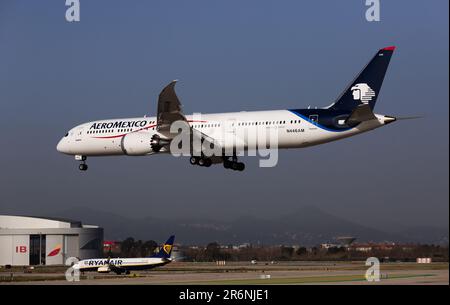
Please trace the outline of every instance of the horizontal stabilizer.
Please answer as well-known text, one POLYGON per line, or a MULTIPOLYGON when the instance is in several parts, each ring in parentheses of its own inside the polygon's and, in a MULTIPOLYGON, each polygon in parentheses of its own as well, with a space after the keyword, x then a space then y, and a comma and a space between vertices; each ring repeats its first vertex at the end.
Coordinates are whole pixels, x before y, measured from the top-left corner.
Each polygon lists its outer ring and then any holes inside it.
POLYGON ((352 124, 356 124, 361 122, 376 119, 376 118, 371 108, 368 104, 361 104, 354 109, 349 117, 347 118, 346 123, 350 125, 352 124))

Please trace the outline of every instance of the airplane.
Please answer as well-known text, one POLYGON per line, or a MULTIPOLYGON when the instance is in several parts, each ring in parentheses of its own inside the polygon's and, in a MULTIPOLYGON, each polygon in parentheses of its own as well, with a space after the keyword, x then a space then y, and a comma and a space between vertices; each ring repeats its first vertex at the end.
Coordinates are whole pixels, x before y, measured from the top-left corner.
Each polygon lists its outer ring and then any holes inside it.
POLYGON ((131 270, 146 270, 165 265, 173 261, 171 257, 175 236, 173 235, 169 237, 169 238, 161 248, 158 253, 150 257, 136 258, 97 258, 82 260, 72 266, 73 270, 78 270, 82 272, 89 271, 96 271, 99 273, 106 273, 113 272, 119 275, 123 273, 129 274, 131 270))
POLYGON ((396 47, 390 46, 378 50, 369 62, 333 103, 325 108, 315 108, 262 111, 249 111, 225 113, 201 114, 200 120, 196 115, 184 115, 180 102, 174 90, 177 81, 173 81, 161 91, 158 101, 157 115, 153 117, 145 117, 100 120, 85 123, 74 127, 62 137, 56 147, 59 152, 74 156, 76 161, 80 161, 79 169, 85 172, 88 168, 86 161, 87 157, 94 156, 124 155, 131 156, 146 156, 172 152, 171 143, 178 134, 171 131, 171 126, 176 122, 185 123, 191 144, 196 141, 201 143, 201 147, 189 148, 190 164, 208 167, 214 164, 222 163, 225 168, 241 171, 245 168, 244 163, 238 161, 238 155, 250 149, 250 143, 266 145, 268 140, 254 135, 263 130, 268 130, 277 135, 277 148, 302 148, 321 144, 353 136, 387 125, 401 118, 374 113, 374 108, 390 61, 396 47), (211 155, 205 155, 204 145, 219 148, 218 153, 211 155), (241 135, 248 133, 246 139, 241 135))

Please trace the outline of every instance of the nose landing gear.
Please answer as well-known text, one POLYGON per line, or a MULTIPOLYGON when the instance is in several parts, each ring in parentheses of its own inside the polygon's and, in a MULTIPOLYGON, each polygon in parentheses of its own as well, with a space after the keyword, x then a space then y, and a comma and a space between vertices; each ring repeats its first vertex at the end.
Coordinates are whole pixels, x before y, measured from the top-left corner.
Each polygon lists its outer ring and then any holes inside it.
POLYGON ((86 171, 88 169, 88 165, 84 163, 81 163, 79 166, 79 170, 84 171, 86 171))
POLYGON ((83 162, 79 164, 79 170, 84 171, 86 171, 88 168, 88 164, 87 166, 86 161, 87 157, 85 156, 79 155, 75 155, 75 160, 80 161, 81 161, 83 162))

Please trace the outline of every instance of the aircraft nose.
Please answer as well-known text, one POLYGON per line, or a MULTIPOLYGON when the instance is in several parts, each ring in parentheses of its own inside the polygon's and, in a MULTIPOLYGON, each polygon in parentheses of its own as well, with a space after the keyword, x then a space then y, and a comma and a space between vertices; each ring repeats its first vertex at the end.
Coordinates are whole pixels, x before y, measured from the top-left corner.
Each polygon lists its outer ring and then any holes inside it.
POLYGON ((67 150, 66 145, 63 137, 58 143, 56 147, 57 151, 63 153, 67 153, 67 150))

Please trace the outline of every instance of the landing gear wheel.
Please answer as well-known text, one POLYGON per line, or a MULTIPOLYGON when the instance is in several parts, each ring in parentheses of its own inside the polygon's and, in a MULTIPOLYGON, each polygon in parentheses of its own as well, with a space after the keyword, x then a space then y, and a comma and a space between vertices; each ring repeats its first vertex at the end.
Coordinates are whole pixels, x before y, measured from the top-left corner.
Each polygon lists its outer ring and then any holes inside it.
POLYGON ((83 163, 79 165, 79 170, 84 171, 86 171, 88 169, 88 165, 84 163, 83 163))
POLYGON ((223 164, 224 168, 229 169, 231 168, 232 164, 232 162, 228 160, 224 160, 223 164))
POLYGON ((223 160, 223 164, 224 168, 228 169, 232 169, 236 171, 243 171, 245 168, 245 164, 241 162, 238 162, 238 161, 237 157, 233 157, 232 160, 227 159, 229 158, 224 157, 223 160))
POLYGON ((240 163, 236 162, 233 162, 231 168, 234 170, 238 170, 239 165, 238 164, 240 163))
POLYGON ((196 157, 192 156, 190 159, 190 163, 193 165, 198 165, 204 167, 210 167, 212 164, 212 160, 208 158, 204 158, 196 157))

